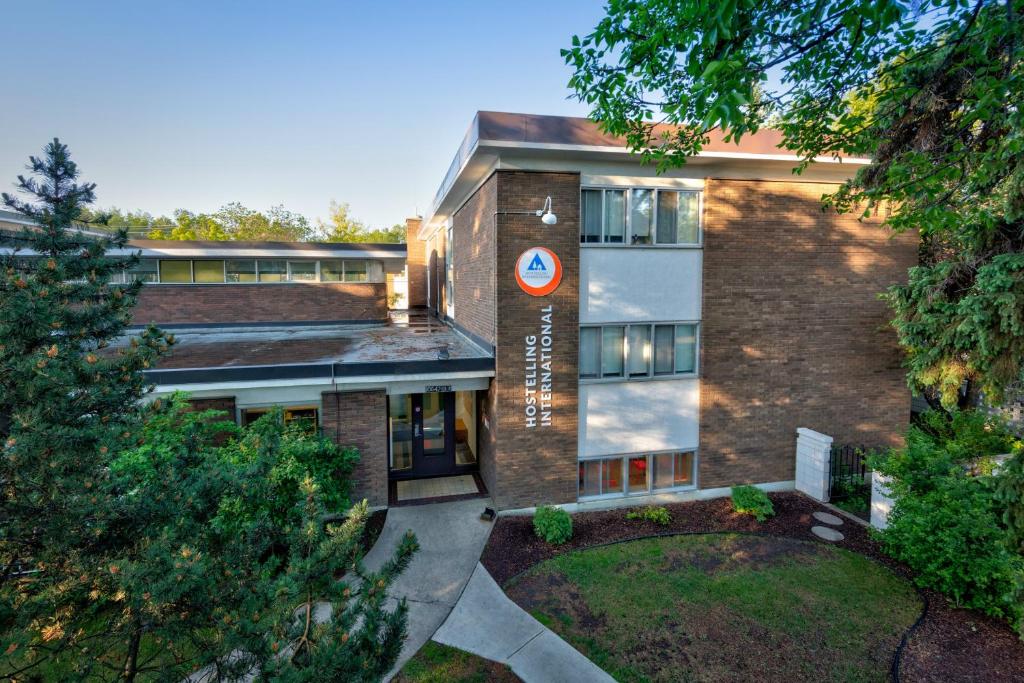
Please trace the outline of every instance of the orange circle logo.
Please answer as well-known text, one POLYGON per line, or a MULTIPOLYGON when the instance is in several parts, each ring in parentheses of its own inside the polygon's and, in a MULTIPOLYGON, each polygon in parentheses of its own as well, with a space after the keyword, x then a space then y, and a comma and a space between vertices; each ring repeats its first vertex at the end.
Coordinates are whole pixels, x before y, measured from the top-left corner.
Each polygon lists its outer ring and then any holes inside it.
POLYGON ((517 260, 515 272, 516 281, 522 290, 532 296, 545 296, 556 290, 560 283, 562 272, 562 266, 560 260, 554 252, 544 247, 533 247, 523 252, 517 260))

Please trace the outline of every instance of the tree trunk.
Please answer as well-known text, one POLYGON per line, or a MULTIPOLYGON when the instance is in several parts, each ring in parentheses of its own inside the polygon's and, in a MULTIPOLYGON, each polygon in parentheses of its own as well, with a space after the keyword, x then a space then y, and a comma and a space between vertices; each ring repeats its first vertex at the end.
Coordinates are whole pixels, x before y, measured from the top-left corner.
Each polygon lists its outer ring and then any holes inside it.
POLYGON ((136 621, 129 643, 122 679, 127 682, 133 682, 137 675, 138 657, 140 649, 142 633, 142 625, 136 621))

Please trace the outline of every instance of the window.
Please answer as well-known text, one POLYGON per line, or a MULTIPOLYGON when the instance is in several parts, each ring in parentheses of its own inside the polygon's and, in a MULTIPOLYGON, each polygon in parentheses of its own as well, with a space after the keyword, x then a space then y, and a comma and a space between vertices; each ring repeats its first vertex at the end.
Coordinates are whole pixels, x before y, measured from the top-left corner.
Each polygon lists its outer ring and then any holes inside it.
POLYGON ((624 347, 623 336, 625 327, 621 326, 611 326, 602 328, 601 376, 606 377, 621 377, 623 373, 623 361, 624 347))
MULTIPOLYGON (((283 408, 282 416, 285 426, 294 426, 313 435, 318 431, 318 408, 314 406, 290 406, 283 408)), ((271 411, 273 407, 262 407, 258 408, 246 408, 241 410, 241 421, 243 426, 248 426, 271 411)))
POLYGON ((694 473, 695 455, 693 451, 674 452, 632 455, 627 457, 617 456, 612 458, 583 460, 578 463, 578 497, 585 498, 598 496, 631 495, 646 494, 656 491, 693 487, 695 482, 694 473))
POLYGON ((232 283, 257 282, 256 267, 256 261, 251 259, 245 260, 226 260, 225 265, 226 281, 232 283))
POLYGON ((579 374, 580 378, 596 378, 601 376, 601 329, 594 327, 583 327, 580 331, 579 374))
POLYGON ((317 281, 317 261, 288 261, 288 281, 317 281))
POLYGON ((446 276, 445 287, 445 301, 447 312, 450 317, 454 317, 454 272, 453 255, 454 251, 453 238, 453 226, 448 226, 446 234, 445 249, 444 255, 446 276))
POLYGON ((693 472, 694 456, 693 452, 678 452, 657 454, 652 456, 654 468, 653 475, 653 490, 677 487, 692 486, 694 481, 693 472))
POLYGON ((161 283, 192 283, 192 262, 187 260, 161 260, 159 263, 159 279, 161 283))
POLYGON ((641 323, 624 325, 580 326, 580 337, 579 378, 584 379, 617 378, 635 379, 695 374, 697 370, 697 351, 698 323, 641 323))
POLYGON ((287 273, 287 263, 283 260, 260 260, 258 263, 258 280, 261 282, 280 282, 285 281, 287 273))
POLYGON ((699 208, 699 192, 640 188, 626 189, 582 189, 581 194, 581 243, 627 244, 634 245, 696 245, 700 243, 699 208))
POLYGON ((336 259, 331 261, 320 261, 320 275, 322 281, 335 282, 343 281, 344 277, 344 262, 336 259))
POLYGON ((649 325, 630 325, 628 329, 627 364, 629 377, 635 377, 646 376, 650 374, 650 340, 651 330, 649 325))
POLYGON ((225 282, 225 262, 222 260, 195 260, 193 264, 194 281, 197 283, 221 283, 225 282))
POLYGON ((132 268, 127 271, 128 281, 130 282, 136 279, 148 283, 153 283, 158 282, 158 262, 153 259, 140 259, 132 268))
POLYGON ((345 271, 344 276, 344 282, 364 282, 368 281, 368 276, 367 263, 364 261, 350 261, 346 260, 344 264, 345 271))

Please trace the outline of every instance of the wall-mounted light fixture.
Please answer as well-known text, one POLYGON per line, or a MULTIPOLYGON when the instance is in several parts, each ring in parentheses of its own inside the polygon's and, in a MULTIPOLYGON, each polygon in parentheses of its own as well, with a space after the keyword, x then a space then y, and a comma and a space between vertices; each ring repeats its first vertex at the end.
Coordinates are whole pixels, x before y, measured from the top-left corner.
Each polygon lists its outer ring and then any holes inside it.
POLYGON ((552 210, 552 201, 550 196, 547 196, 541 209, 533 211, 524 211, 508 210, 496 211, 495 214, 509 214, 534 215, 541 218, 542 223, 549 226, 557 224, 557 216, 552 210))

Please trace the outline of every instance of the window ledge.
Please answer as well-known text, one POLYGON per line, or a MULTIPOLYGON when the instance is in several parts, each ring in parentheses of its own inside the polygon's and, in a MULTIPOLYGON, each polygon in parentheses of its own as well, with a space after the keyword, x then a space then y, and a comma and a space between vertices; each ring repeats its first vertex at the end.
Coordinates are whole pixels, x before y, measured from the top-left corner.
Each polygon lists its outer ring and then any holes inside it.
POLYGON ((699 373, 682 373, 678 374, 628 378, 620 377, 590 378, 579 378, 579 385, 600 384, 628 383, 658 381, 665 381, 699 379, 700 377, 699 373))

